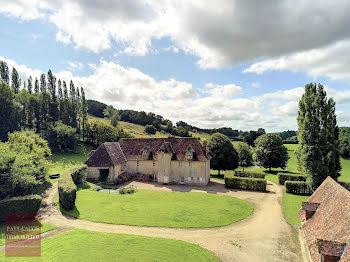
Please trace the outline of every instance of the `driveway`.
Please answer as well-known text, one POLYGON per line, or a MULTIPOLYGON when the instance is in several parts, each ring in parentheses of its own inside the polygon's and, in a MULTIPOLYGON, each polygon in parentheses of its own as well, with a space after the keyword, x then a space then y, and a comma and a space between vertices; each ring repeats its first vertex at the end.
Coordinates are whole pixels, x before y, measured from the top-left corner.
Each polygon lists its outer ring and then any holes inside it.
POLYGON ((129 183, 140 189, 190 192, 199 192, 228 195, 236 197, 250 202, 254 208, 253 214, 241 221, 225 227, 198 229, 168 228, 133 226, 119 225, 99 223, 77 219, 67 216, 61 214, 54 204, 54 198, 57 192, 57 182, 45 192, 44 201, 46 203, 40 211, 42 217, 45 222, 64 228, 75 228, 93 231, 130 234, 175 239, 198 244, 212 252, 223 261, 270 261, 292 261, 294 262, 303 261, 298 235, 298 231, 287 223, 284 218, 281 203, 283 188, 268 181, 267 192, 240 191, 230 190, 226 189, 221 181, 212 182, 206 187, 194 187, 178 185, 166 186, 153 183, 144 183, 134 181, 129 183))

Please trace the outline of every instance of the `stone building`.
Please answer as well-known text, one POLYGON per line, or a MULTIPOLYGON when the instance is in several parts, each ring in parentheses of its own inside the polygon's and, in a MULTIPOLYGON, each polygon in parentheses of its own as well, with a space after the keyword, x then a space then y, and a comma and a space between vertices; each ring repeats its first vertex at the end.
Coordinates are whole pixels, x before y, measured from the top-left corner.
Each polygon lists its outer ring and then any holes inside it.
POLYGON ((306 245, 312 262, 341 262, 350 261, 350 192, 335 181, 332 178, 328 177, 313 194, 309 199, 308 202, 303 202, 302 207, 299 211, 299 214, 302 221, 302 230, 306 245))
POLYGON ((91 152, 86 163, 88 167, 88 178, 97 180, 104 176, 108 182, 112 182, 116 180, 119 175, 124 172, 133 174, 138 173, 148 175, 155 181, 166 184, 168 183, 189 184, 205 186, 210 180, 210 158, 206 151, 206 144, 202 145, 198 138, 183 138, 169 137, 167 138, 139 138, 121 139, 120 142, 111 142, 102 144, 97 150, 91 152))

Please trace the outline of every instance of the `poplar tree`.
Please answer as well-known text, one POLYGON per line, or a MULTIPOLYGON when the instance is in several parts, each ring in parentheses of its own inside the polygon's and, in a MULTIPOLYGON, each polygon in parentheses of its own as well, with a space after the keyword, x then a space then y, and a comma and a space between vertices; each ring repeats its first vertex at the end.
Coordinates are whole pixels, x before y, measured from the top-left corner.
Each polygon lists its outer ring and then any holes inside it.
POLYGON ((87 119, 88 113, 88 108, 87 101, 86 101, 84 89, 81 86, 81 90, 82 108, 82 130, 83 140, 85 140, 87 135, 87 129, 88 117, 87 119))
POLYGON ((41 93, 47 92, 46 91, 46 77, 44 73, 42 73, 40 77, 40 89, 41 93))
POLYGON ((71 79, 70 84, 70 97, 69 110, 70 122, 70 126, 74 127, 75 129, 77 126, 76 108, 76 96, 75 87, 73 82, 71 79))
POLYGON ((15 94, 19 93, 20 88, 21 84, 21 81, 19 77, 18 71, 13 67, 11 75, 12 85, 13 91, 14 89, 15 94))
POLYGON ((33 86, 32 81, 33 83, 32 77, 31 75, 28 79, 28 85, 27 89, 28 87, 28 91, 31 95, 32 94, 33 86))
POLYGON ((332 97, 328 99, 326 92, 321 84, 311 83, 305 86, 305 91, 299 103, 298 119, 298 134, 299 146, 297 155, 300 168, 304 171, 307 176, 311 186, 314 190, 329 176, 336 180, 340 175, 341 166, 340 164, 339 141, 338 142, 339 132, 335 111, 335 102, 332 97))
POLYGON ((35 77, 34 91, 35 93, 39 93, 40 92, 39 83, 38 79, 36 78, 35 77))
POLYGON ((7 63, 3 61, 0 61, 0 80, 5 81, 8 85, 9 83, 9 69, 7 63))

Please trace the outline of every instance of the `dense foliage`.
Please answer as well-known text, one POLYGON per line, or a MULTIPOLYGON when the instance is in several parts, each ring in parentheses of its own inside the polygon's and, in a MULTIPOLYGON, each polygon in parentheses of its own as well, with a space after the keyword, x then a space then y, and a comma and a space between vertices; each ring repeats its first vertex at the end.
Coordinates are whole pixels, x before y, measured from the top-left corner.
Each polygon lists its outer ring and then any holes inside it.
POLYGON ((275 134, 266 134, 259 137, 255 142, 256 146, 255 151, 255 156, 257 164, 258 165, 271 170, 271 168, 280 168, 284 169, 287 165, 288 160, 289 158, 287 148, 283 144, 281 137, 275 134))
POLYGON ((284 185, 286 181, 299 181, 306 182, 306 176, 302 175, 291 174, 285 173, 279 173, 278 176, 279 183, 280 185, 284 185))
POLYGON ((350 158, 350 128, 348 127, 344 127, 340 128, 339 138, 340 146, 340 154, 343 158, 348 159, 350 158))
POLYGON ((235 147, 235 148, 237 151, 239 159, 239 166, 243 167, 243 170, 244 172, 244 168, 247 167, 252 166, 254 163, 252 153, 250 147, 250 146, 245 143, 238 143, 235 147))
POLYGON ((277 134, 283 139, 281 140, 287 140, 292 137, 296 137, 298 135, 297 131, 293 131, 289 130, 288 131, 284 131, 277 134))
POLYGON ((148 134, 154 134, 152 135, 156 134, 157 130, 156 129, 153 125, 146 125, 145 128, 145 132, 148 134))
POLYGON ((92 100, 87 100, 88 110, 88 114, 101 118, 105 117, 104 116, 103 111, 106 109, 107 105, 98 101, 92 100))
POLYGON ((226 188, 240 189, 249 190, 266 191, 266 180, 264 179, 255 178, 243 177, 229 176, 225 176, 225 184, 226 188))
POLYGON ((314 190, 329 176, 336 180, 340 176, 341 164, 340 166, 339 137, 339 129, 337 125, 337 121, 335 111, 335 101, 331 98, 328 99, 326 92, 321 84, 316 85, 312 83, 305 86, 305 91, 299 103, 298 120, 299 145, 298 152, 298 159, 299 165, 303 171, 307 176, 312 188, 314 190))
POLYGON ((4 222, 5 220, 6 214, 37 214, 38 211, 40 207, 42 199, 42 197, 38 195, 26 195, 28 196, 23 196, 10 198, 2 200, 0 200, 0 223, 4 222))
POLYGON ((214 133, 210 138, 208 142, 208 152, 211 157, 211 168, 217 170, 220 175, 220 170, 232 170, 236 169, 239 165, 239 158, 237 152, 233 146, 230 140, 224 135, 219 133, 214 133))
POLYGON ((44 136, 45 138, 48 142, 51 149, 55 151, 70 151, 74 150, 76 146, 79 141, 79 137, 76 133, 76 128, 63 124, 61 120, 56 122, 48 124, 46 129, 44 132, 44 136))
POLYGON ((285 182, 286 192, 288 193, 296 195, 311 195, 313 191, 309 184, 310 183, 299 181, 287 181, 285 182))
POLYGON ((250 171, 235 171, 234 174, 234 176, 241 177, 245 177, 256 178, 265 179, 265 173, 256 172, 250 171))
POLYGON ((45 177, 47 173, 49 165, 48 158, 51 154, 51 152, 46 141, 32 131, 25 130, 20 132, 15 132, 9 135, 9 139, 7 143, 0 143, 0 199, 7 197, 19 196, 29 194, 38 186, 45 182, 45 177))
POLYGON ((86 182, 87 174, 87 166, 85 165, 78 165, 76 166, 75 166, 70 169, 71 177, 75 185, 80 185, 85 183, 86 182))

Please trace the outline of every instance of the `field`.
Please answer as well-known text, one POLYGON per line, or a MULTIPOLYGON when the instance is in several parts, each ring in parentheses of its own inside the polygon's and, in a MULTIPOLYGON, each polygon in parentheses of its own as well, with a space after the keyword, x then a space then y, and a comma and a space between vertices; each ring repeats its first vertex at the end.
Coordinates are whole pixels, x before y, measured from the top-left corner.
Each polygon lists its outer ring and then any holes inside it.
MULTIPOLYGON (((41 233, 47 232, 48 231, 53 230, 57 228, 56 226, 52 225, 42 222, 41 223, 42 227, 41 228, 41 233)), ((0 224, 0 246, 5 244, 5 226, 4 224, 0 224)))
POLYGON ((76 208, 70 211, 60 210, 63 212, 74 217, 99 222, 119 224, 145 226, 195 228, 214 227, 228 225, 249 216, 253 211, 252 207, 248 202, 232 197, 205 193, 183 192, 172 192, 145 190, 139 190, 135 193, 130 195, 124 195, 112 193, 100 192, 89 189, 80 189, 77 193, 76 208))
POLYGON ((299 218, 298 211, 301 207, 301 203, 309 198, 308 196, 304 196, 294 195, 288 193, 284 193, 282 201, 283 210, 285 218, 286 219, 288 223, 295 225, 301 225, 300 219, 299 218))
POLYGON ((6 258, 6 261, 46 261, 59 262, 63 261, 67 262, 72 261, 141 261, 199 261, 217 261, 216 257, 208 251, 197 245, 178 240, 120 234, 105 233, 80 230, 72 230, 42 241, 42 254, 40 258, 6 258))

